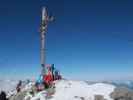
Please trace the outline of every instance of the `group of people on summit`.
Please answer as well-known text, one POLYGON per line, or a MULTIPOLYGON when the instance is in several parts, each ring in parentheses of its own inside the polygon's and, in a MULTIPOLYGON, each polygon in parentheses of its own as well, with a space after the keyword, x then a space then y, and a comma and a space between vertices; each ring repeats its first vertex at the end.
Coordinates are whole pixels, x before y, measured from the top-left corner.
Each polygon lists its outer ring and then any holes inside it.
POLYGON ((60 80, 62 78, 58 70, 55 69, 54 64, 50 65, 47 65, 46 68, 46 73, 44 75, 40 75, 37 81, 36 82, 36 86, 38 89, 39 90, 43 89, 42 88, 43 85, 45 88, 48 88, 52 86, 53 85, 53 81, 58 80, 60 80))
MULTIPOLYGON (((43 75, 41 74, 36 81, 35 86, 37 90, 37 91, 41 91, 41 90, 50 88, 51 87, 55 85, 52 83, 56 80, 58 80, 62 79, 62 77, 59 72, 54 66, 54 64, 49 64, 51 65, 48 65, 44 68, 46 68, 45 71, 46 71, 43 75)), ((22 81, 18 81, 20 82, 18 83, 16 88, 17 92, 20 92, 21 91, 22 81)))

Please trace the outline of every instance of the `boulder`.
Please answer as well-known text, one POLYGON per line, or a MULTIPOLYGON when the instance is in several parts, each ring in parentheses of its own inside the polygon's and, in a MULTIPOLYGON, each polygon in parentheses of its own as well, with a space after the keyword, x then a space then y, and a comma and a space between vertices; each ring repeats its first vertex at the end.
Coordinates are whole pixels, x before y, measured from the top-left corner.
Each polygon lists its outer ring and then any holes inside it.
POLYGON ((9 100, 24 100, 24 98, 26 95, 26 91, 22 91, 24 92, 20 92, 15 95, 10 97, 9 100))
POLYGON ((95 100, 105 100, 103 96, 101 95, 95 95, 95 100))
POLYGON ((115 100, 133 100, 133 91, 127 88, 123 87, 119 87, 115 89, 113 93, 111 93, 110 97, 111 95, 111 99, 112 98, 115 100))

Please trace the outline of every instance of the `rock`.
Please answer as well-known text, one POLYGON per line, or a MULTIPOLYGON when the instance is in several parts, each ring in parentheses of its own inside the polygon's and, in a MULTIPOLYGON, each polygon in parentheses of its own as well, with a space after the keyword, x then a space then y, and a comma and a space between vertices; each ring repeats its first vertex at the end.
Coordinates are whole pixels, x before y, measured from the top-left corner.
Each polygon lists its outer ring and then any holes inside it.
POLYGON ((52 96, 55 92, 55 88, 50 88, 45 91, 47 91, 47 95, 46 98, 48 99, 52 98, 52 96))
POLYGON ((133 91, 131 91, 128 93, 128 97, 131 99, 129 100, 133 100, 133 91))
POLYGON ((110 94, 111 98, 113 98, 115 100, 133 100, 133 91, 128 89, 129 88, 120 87, 122 88, 118 87, 120 88, 116 88, 112 94, 111 92, 111 96, 110 94))
POLYGON ((105 100, 103 96, 101 95, 95 95, 95 100, 105 100))
POLYGON ((26 91, 22 91, 24 92, 20 92, 13 96, 8 99, 10 100, 24 100, 25 94, 26 96, 26 91))
POLYGON ((80 97, 81 100, 85 100, 85 98, 84 97, 80 97))

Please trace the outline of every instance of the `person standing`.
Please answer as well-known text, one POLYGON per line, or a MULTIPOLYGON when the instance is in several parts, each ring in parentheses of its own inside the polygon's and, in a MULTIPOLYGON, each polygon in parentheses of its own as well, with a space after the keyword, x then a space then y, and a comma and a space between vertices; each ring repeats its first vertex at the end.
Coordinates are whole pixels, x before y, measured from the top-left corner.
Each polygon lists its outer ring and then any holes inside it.
POLYGON ((53 80, 55 79, 54 74, 55 68, 53 63, 51 66, 51 69, 53 80))
POLYGON ((20 92, 21 91, 22 81, 20 79, 19 83, 18 83, 16 88, 17 92, 20 92))

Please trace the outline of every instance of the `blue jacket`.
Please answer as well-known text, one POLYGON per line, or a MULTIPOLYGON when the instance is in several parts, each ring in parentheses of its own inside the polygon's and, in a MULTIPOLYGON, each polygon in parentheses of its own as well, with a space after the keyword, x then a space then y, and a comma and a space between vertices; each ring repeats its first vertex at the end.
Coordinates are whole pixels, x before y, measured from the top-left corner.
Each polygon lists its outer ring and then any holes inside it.
POLYGON ((44 76, 40 75, 37 80, 36 82, 39 84, 43 83, 43 77, 44 76))

